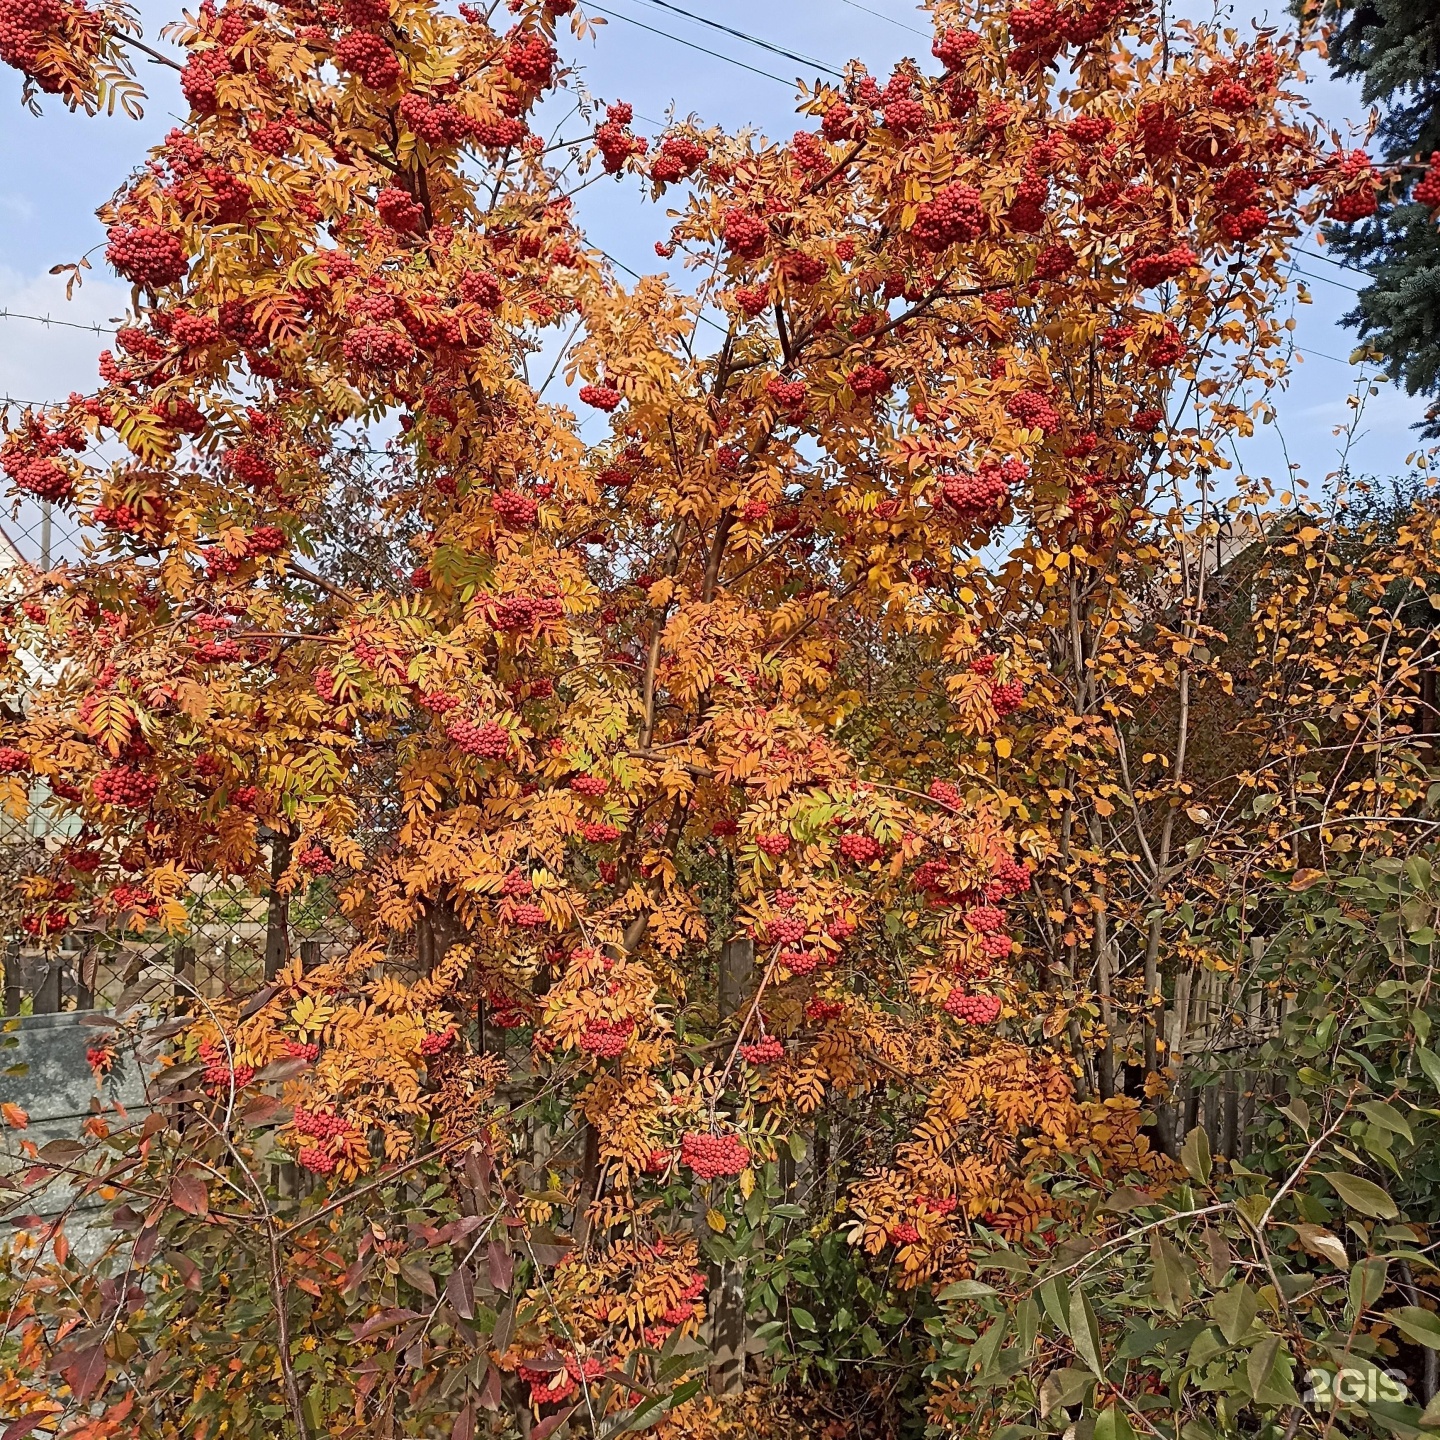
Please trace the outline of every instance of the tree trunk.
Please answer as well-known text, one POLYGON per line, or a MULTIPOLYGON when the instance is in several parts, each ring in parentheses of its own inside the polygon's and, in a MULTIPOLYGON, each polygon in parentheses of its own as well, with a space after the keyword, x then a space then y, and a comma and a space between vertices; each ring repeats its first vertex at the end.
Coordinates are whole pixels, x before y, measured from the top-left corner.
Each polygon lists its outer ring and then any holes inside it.
MULTIPOLYGON (((712 1267, 712 1281, 709 1303, 712 1352, 714 1359, 710 1372, 710 1387, 716 1395, 738 1395, 744 1388, 746 1332, 744 1272, 741 1263, 729 1262, 712 1267)), ((738 936, 728 941, 721 952, 718 979, 718 1016, 721 1023, 739 1011, 748 1000, 754 976, 754 948, 752 939, 738 936)))
POLYGON ((289 864, 291 849, 288 839, 277 834, 272 841, 271 874, 271 888, 269 893, 264 961, 264 974, 266 981, 273 981, 289 960, 289 897, 281 894, 276 887, 289 864))

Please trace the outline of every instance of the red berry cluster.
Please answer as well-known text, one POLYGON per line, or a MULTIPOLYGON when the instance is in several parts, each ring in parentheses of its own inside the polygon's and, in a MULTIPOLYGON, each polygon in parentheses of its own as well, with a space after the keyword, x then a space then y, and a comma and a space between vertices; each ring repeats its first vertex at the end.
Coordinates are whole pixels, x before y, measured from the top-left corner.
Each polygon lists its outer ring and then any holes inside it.
POLYGON ((158 778, 127 765, 116 765, 101 771, 92 781, 92 792, 100 802, 126 808, 143 808, 152 800, 159 786, 158 778))
POLYGON ((188 259, 179 237, 163 227, 148 225, 134 226, 121 224, 110 229, 105 256, 117 273, 136 284, 149 288, 156 288, 177 282, 186 274, 188 259))
POLYGON ((1049 195, 1049 179, 1035 168, 1027 168, 1017 189, 1015 200, 1006 213, 1006 221, 1012 229, 1025 234, 1035 234, 1043 228, 1045 219, 1044 205, 1049 195))
POLYGON ((1006 923, 1006 916, 997 906, 975 906, 965 911, 964 918, 968 925, 978 933, 984 935, 994 934, 1004 930, 1006 923))
POLYGON ((608 822, 600 821, 593 821, 582 825, 581 830, 582 837, 587 843, 596 844, 604 844, 611 843, 619 838, 621 831, 618 827, 608 822))
POLYGON ((931 781, 927 792, 930 797, 940 803, 952 808, 958 808, 961 803, 961 795, 954 783, 943 779, 936 779, 931 781))
POLYGON ((505 918, 520 928, 535 929, 544 926, 547 922, 546 914, 541 906, 532 902, 521 902, 508 905, 505 910, 505 918))
POLYGON ((300 851, 296 857, 299 865, 314 875, 323 876, 332 873, 335 867, 334 861, 320 845, 311 844, 300 851))
POLYGON ((43 914, 29 914, 22 917, 21 922, 22 931, 28 935, 37 936, 44 934, 55 934, 69 927, 70 921, 63 911, 53 910, 43 914))
POLYGON ((985 886, 985 897, 991 901, 1002 901, 1029 890, 1033 877, 1029 866, 1008 856, 1000 856, 993 862, 990 881, 985 886))
POLYGON ((363 30, 357 30, 346 34, 336 44, 333 53, 335 63, 339 69, 357 75, 370 88, 379 91, 389 91, 398 81, 401 74, 401 65, 393 50, 379 35, 363 30))
POLYGON ((1239 114, 1252 108, 1256 102, 1256 97, 1253 91, 1242 82, 1232 79, 1222 81, 1213 87, 1210 94, 1211 103, 1219 109, 1231 114, 1239 114))
POLYGON ((730 1134, 720 1136, 698 1132, 688 1132, 681 1139, 681 1159, 699 1178, 706 1179, 738 1176, 749 1166, 751 1157, 749 1150, 737 1136, 730 1134))
POLYGON ((645 154, 649 146, 644 139, 633 135, 628 128, 633 118, 633 109, 628 103, 620 102, 607 106, 606 119, 596 130, 594 138, 601 155, 604 170, 611 174, 618 173, 630 157, 645 154))
POLYGON ((1051 401, 1041 393, 1034 391, 1021 391, 1009 398, 1006 407, 1007 413, 1029 429, 1039 429, 1047 436, 1060 428, 1060 416, 1051 401))
POLYGON ((22 749, 8 745, 0 747, 0 774, 18 774, 27 773, 30 769, 30 759, 28 754, 22 749))
POLYGON ((1132 256, 1128 266, 1128 275, 1133 282, 1144 288, 1151 288, 1178 277, 1198 264, 1199 256, 1189 245, 1181 244, 1164 251, 1132 256))
POLYGON ((527 34, 513 36, 503 56, 504 67, 514 76, 528 86, 536 88, 546 85, 550 81, 557 58, 557 53, 553 45, 539 32, 533 31, 527 34))
POLYGON ((943 1007, 946 1012, 966 1024, 981 1025, 992 1024, 999 1017, 1002 1006, 1000 998, 992 995, 974 995, 965 993, 959 986, 952 990, 943 1007))
POLYGON ((946 27, 936 37, 932 44, 932 54, 949 70, 959 69, 967 57, 979 48, 982 38, 977 32, 946 27))
MULTIPOLYGON (((344 1135, 349 1132, 350 1126, 343 1118, 328 1110, 310 1110, 296 1104, 293 1113, 293 1122, 297 1130, 302 1134, 324 1141, 344 1135)), ((318 1056, 318 1046, 304 1046, 305 1050, 314 1049, 318 1056)))
POLYGON ((502 523, 511 528, 524 529, 533 525, 538 515, 538 502, 533 498, 513 490, 502 490, 495 495, 492 502, 493 512, 502 523))
POLYGON ((312 1145, 301 1149, 296 1157, 299 1165, 310 1172, 325 1176, 332 1174, 336 1169, 338 1162, 336 1157, 327 1149, 322 1146, 312 1145))
POLYGON ((1150 346, 1146 353, 1146 362, 1151 369, 1158 370, 1177 364, 1186 356, 1186 346, 1178 328, 1168 321, 1161 336, 1150 346))
POLYGON ((927 251, 939 252, 953 244, 975 240, 987 226, 979 190, 969 185, 957 183, 948 186, 932 199, 918 206, 911 234, 916 244, 927 251))
POLYGON ((115 1050, 106 1045, 93 1045, 86 1048, 86 1061, 96 1077, 102 1079, 108 1076, 113 1069, 117 1058, 115 1050))
POLYGON ((236 1089, 242 1089, 254 1080, 255 1070, 253 1066, 245 1063, 233 1065, 220 1047, 213 1042, 201 1042, 198 1051, 199 1057, 206 1067, 202 1076, 202 1085, 212 1093, 228 1091, 233 1083, 236 1089))
POLYGON ((542 622, 562 618, 564 611, 563 603, 558 597, 514 595, 494 602, 492 609, 492 622, 496 628, 513 630, 528 629, 542 622))
POLYGON ((846 858, 857 864, 867 864, 880 857, 883 848, 871 835, 861 832, 844 834, 839 841, 839 849, 846 858))
POLYGON ((763 312, 770 304, 770 293, 767 285, 761 284, 755 286, 739 287, 733 292, 737 304, 745 316, 753 318, 763 312))
POLYGON ((415 357, 415 348, 404 332, 389 326, 373 323, 363 323, 352 328, 343 342, 342 349, 346 359, 358 369, 379 372, 393 371, 411 362, 415 357))
POLYGON ((253 558, 278 554, 286 548, 286 537, 282 530, 274 526, 261 526, 250 532, 245 541, 246 558, 253 558))
POLYGON ((893 1244, 899 1245, 914 1244, 919 1242, 920 1234, 913 1222, 906 1220, 893 1225, 888 1233, 893 1244))
POLYGON ((763 219, 744 209, 733 207, 725 211, 723 219, 723 241, 726 249, 744 259, 756 259, 764 252, 769 236, 768 227, 763 219))
POLYGON ((622 399, 621 392, 607 384, 588 384, 579 390, 580 401, 603 411, 610 412, 617 408, 622 399))
POLYGON ((804 939, 808 926, 805 920, 793 915, 782 915, 770 921, 767 927, 767 936, 772 943, 784 945, 795 944, 804 939))
POLYGON ((671 136, 664 139, 650 167, 651 178, 662 183, 672 183, 687 176, 706 160, 708 152, 703 144, 684 136, 671 136))
POLYGON ((1410 202, 1424 206, 1431 211, 1440 208, 1440 150, 1431 153, 1428 167, 1424 176, 1413 188, 1410 195, 1410 202))
POLYGON ((469 130, 477 144, 483 148, 498 150, 509 149, 523 140, 528 130, 523 121, 513 117, 497 116, 474 121, 469 130))
POLYGON ((604 777, 588 774, 573 776, 570 782, 570 787, 578 793, 590 798, 602 798, 608 791, 610 785, 604 777))
POLYGON ((840 1018, 845 1012, 845 1006, 842 1001, 825 999, 816 995, 808 1001, 803 1012, 806 1018, 816 1023, 826 1023, 840 1018))
POLYGON ((1105 116, 1079 116, 1067 124, 1066 131, 1067 136, 1081 146, 1088 147, 1099 143, 1108 137, 1113 128, 1113 122, 1105 116))
POLYGON ((991 702, 997 714, 1002 717, 1012 713, 1022 704, 1025 692, 1024 687, 1019 681, 1012 680, 992 687, 991 702))
POLYGON ((807 397, 807 388, 804 382, 800 380, 788 381, 777 375, 768 379, 766 383, 766 392, 779 407, 793 414, 804 409, 807 397))
POLYGON ((945 503, 967 523, 991 520, 1009 495, 1009 487, 999 466, 982 466, 978 473, 966 473, 946 476, 941 485, 945 503))
MULTIPOLYGON (((65 7, 57 0, 0 0, 0 61, 34 78, 41 48, 47 36, 60 30, 65 20, 65 7)), ((41 88, 53 92, 56 86, 43 82, 41 88)))
POLYGON ((523 870, 514 869, 507 874, 501 888, 501 894, 508 898, 527 897, 533 893, 533 886, 529 877, 523 870))
POLYGON ((1035 267, 1034 274, 1037 279, 1052 281, 1061 278, 1074 268, 1077 258, 1071 246, 1063 241, 1045 245, 1038 254, 1035 267))
POLYGON ((860 398, 872 398, 885 394, 891 388, 892 378, 887 370, 872 363, 866 363, 851 371, 847 378, 853 393, 860 398))
POLYGON ((795 251, 784 256, 781 262, 781 269, 786 279, 797 285, 811 285, 816 283, 826 275, 828 267, 824 259, 813 253, 802 251, 795 251))
POLYGON ((801 977, 813 973, 818 967, 821 954, 818 950, 805 950, 787 949, 780 952, 777 958, 777 963, 794 976, 801 977))
POLYGON ((181 89, 193 112, 201 116, 214 115, 219 107, 217 81, 233 72, 228 46, 217 46, 206 50, 191 52, 180 76, 181 89))
POLYGON ((425 229, 424 209, 407 191, 395 186, 387 186, 380 191, 376 200, 376 208, 382 220, 391 228, 402 233, 419 233, 425 229))
POLYGON ((302 1042, 295 1040, 286 1040, 284 1046, 286 1057, 312 1062, 318 1058, 320 1051, 319 1043, 312 1042, 302 1042))
POLYGON ((778 833, 763 833, 756 836, 755 843, 758 849, 773 858, 778 858, 786 853, 790 847, 790 838, 786 835, 778 833))
POLYGON ((578 1042, 581 1049, 600 1058, 613 1059, 622 1055, 628 1047, 629 1040, 635 1029, 635 1020, 628 1018, 613 1022, 598 1018, 588 1022, 580 1034, 578 1042))
POLYGON ((451 741, 465 754, 485 760, 499 760, 509 753, 511 742, 509 732, 502 726, 492 721, 479 724, 455 716, 447 725, 447 733, 451 741))
POLYGON ((761 1065, 773 1063, 784 1058, 785 1048, 782 1042, 775 1037, 767 1035, 761 1038, 758 1042, 742 1045, 739 1052, 743 1060, 750 1064, 761 1065))
POLYGON ((411 90, 400 102, 400 113, 406 124, 417 137, 433 148, 452 145, 465 138, 471 128, 469 118, 454 106, 411 90))
POLYGON ((448 1027, 443 1031, 427 1033, 421 1040, 420 1048, 421 1054, 427 1057, 442 1053, 451 1047, 455 1039, 456 1033, 454 1027, 448 1027))

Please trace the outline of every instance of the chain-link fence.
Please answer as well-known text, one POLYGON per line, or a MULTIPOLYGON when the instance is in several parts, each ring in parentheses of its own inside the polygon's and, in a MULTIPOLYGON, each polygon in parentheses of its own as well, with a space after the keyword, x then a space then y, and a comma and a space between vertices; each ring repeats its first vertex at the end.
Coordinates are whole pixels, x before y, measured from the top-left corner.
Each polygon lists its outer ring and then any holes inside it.
POLYGON ((147 981, 173 986, 178 998, 236 999, 253 992, 294 957, 309 967, 346 953, 355 943, 355 934, 341 914, 334 889, 326 879, 317 879, 303 892, 286 898, 273 893, 255 894, 239 886, 197 883, 188 897, 189 924, 182 934, 167 934, 156 928, 77 926, 45 945, 20 931, 4 937, 4 1013, 8 1016, 109 1008, 126 989, 147 981))

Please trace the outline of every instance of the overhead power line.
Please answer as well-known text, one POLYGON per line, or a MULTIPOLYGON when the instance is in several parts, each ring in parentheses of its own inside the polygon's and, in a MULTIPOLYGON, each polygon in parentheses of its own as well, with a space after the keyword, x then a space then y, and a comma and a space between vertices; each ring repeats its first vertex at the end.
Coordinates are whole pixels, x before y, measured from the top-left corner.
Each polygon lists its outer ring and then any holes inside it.
POLYGON ((859 3, 858 0, 841 0, 844 4, 880 19, 912 34, 918 35, 927 40, 931 38, 930 32, 922 30, 899 20, 889 15, 859 3))
POLYGON ((729 56, 647 24, 631 16, 608 10, 601 6, 590 4, 588 10, 627 23, 674 42, 783 85, 788 89, 793 89, 793 81, 766 71, 729 56))
POLYGON ((1296 252, 1311 258, 1320 260, 1337 268, 1345 270, 1371 278, 1370 273, 1362 267, 1346 262, 1335 259, 1319 251, 1311 250, 1296 246, 1296 252))
POLYGON ((838 78, 844 78, 842 72, 816 59, 799 54, 762 38, 694 13, 666 0, 642 0, 642 2, 671 12, 769 52, 804 65, 814 67, 838 78))

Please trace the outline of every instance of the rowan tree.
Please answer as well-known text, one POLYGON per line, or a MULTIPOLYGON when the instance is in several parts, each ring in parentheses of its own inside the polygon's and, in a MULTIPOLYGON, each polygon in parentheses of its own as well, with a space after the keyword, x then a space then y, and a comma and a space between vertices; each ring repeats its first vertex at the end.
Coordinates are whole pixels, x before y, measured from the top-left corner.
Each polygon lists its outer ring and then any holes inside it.
MULTIPOLYGON (((241 1006, 201 997, 158 1029, 123 1006, 95 1065, 164 1063, 153 1117, 96 1116, 88 1151, 36 1156, 36 1183, 64 1174, 116 1199, 114 1243, 93 1265, 38 1225, 31 1271, 18 1273, 6 1403, 70 1434, 473 1434, 497 1410, 606 1434, 658 1424, 699 1436, 724 1423, 687 1380, 715 1261, 753 1259, 818 1116, 865 1106, 866 1157, 851 1175, 809 1156, 809 1215, 900 1293, 970 1278, 979 1233, 1026 1244, 1082 1219, 1095 1189, 1172 1178, 1136 1096, 1086 1090, 1089 988, 1078 949, 1105 936, 1107 845, 1072 822, 1113 811, 1124 701, 1184 686, 1200 616, 1142 635, 1136 576, 1161 584, 1187 531, 1188 493, 1252 417, 1238 390, 1281 383, 1288 330, 1274 312, 1291 243, 1317 211, 1375 183, 1362 157, 1328 154, 1295 95, 1297 42, 1161 25, 1150 6, 937 7, 933 56, 801 93, 802 130, 778 145, 683 124, 646 145, 618 102, 578 142, 581 164, 684 199, 660 249, 694 267, 696 283, 618 285, 576 227, 567 146, 538 139, 527 119, 562 79, 554 28, 570 4, 523 5, 504 35, 476 11, 352 0, 347 6, 206 6, 177 33, 191 114, 105 208, 108 262, 136 288, 97 393, 22 420, 2 452, 15 487, 73 509, 95 552, 37 582, 7 613, 9 654, 54 662, 3 733, 12 808, 37 795, 81 829, 26 881, 29 929, 44 942, 97 914, 184 936, 190 887, 218 878, 288 891, 328 876, 359 936, 350 956, 308 970, 293 962, 241 1006), (404 585, 321 575, 306 556, 331 528, 331 452, 385 416, 401 431, 384 511, 415 555, 404 585), (523 375, 543 329, 574 318, 578 403, 611 414, 611 435, 593 446, 523 375), (1046 1187, 1050 1166, 1083 1170, 1088 1190, 1046 1187), (86 457, 95 439, 124 447, 112 464, 86 457)), ((20 68, 76 105, 102 104, 126 42, 116 17, 71 11, 30 20, 20 68)), ((1184 776, 1147 794, 1172 847, 1184 776)), ((1133 925, 1171 878, 1166 858, 1119 912, 1133 925)))

